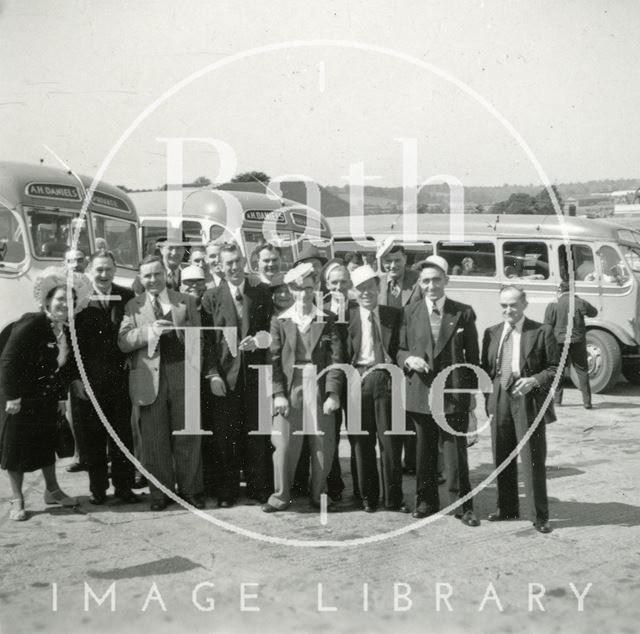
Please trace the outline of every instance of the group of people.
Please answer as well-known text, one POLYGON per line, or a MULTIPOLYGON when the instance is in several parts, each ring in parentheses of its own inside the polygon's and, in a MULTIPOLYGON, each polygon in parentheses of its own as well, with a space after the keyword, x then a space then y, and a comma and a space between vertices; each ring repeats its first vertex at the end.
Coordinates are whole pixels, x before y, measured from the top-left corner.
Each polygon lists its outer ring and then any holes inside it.
POLYGON ((306 489, 311 505, 319 509, 324 492, 334 502, 341 499, 344 486, 337 452, 341 429, 349 427, 349 398, 360 413, 360 433, 350 433, 352 485, 365 513, 381 508, 423 518, 440 511, 439 481, 443 479, 449 504, 465 498, 455 514, 466 526, 479 526, 471 493, 466 437, 479 375, 471 366, 482 367, 494 385, 487 401, 498 477, 498 505, 489 522, 519 518, 517 461, 508 457, 532 426, 536 427, 521 452, 526 492, 535 510, 534 525, 542 534, 550 531, 545 472, 546 448, 545 423, 556 419, 548 398, 560 358, 553 327, 526 318, 526 293, 516 286, 503 287, 498 298, 504 320, 485 331, 480 347, 473 308, 447 297, 448 261, 437 255, 428 256, 416 270, 408 268, 403 246, 395 245, 382 259, 382 275, 366 264, 349 267, 307 243, 289 272, 280 272, 280 250, 269 244, 259 245, 254 255, 258 273, 248 275, 239 245, 215 242, 191 249, 185 266, 185 246, 164 241, 159 254, 144 257, 132 290, 114 284, 116 264, 110 251, 102 249, 88 257, 89 293, 78 271, 73 276, 74 307, 67 306, 67 272, 46 270, 35 287, 41 311, 25 315, 13 325, 0 355, 1 418, 0 466, 8 472, 14 497, 11 519, 24 520, 23 473, 42 468, 46 481, 45 502, 71 505, 77 502, 61 491, 54 476, 56 421, 70 392, 74 401, 74 428, 80 428, 92 504, 105 504, 111 477, 115 498, 126 504, 140 501, 133 491, 135 470, 126 453, 135 453, 148 475, 152 511, 161 511, 170 504, 169 491, 199 510, 205 507, 205 495, 213 495, 222 509, 237 504, 243 477, 247 496, 261 504, 265 513, 281 512, 291 505, 295 489, 306 489), (392 425, 396 377, 405 380, 404 422, 416 441, 409 445, 392 425), (410 510, 403 492, 402 449, 415 464, 417 497, 410 510), (188 388, 199 392, 200 426, 184 416, 193 411, 194 392, 188 393, 185 365, 200 367, 199 383, 188 388), (270 409, 271 435, 260 433, 264 408, 270 409), (184 328, 202 327, 199 349, 184 328), (362 385, 358 394, 343 366, 350 367, 362 385), (72 332, 79 352, 72 351, 72 332))

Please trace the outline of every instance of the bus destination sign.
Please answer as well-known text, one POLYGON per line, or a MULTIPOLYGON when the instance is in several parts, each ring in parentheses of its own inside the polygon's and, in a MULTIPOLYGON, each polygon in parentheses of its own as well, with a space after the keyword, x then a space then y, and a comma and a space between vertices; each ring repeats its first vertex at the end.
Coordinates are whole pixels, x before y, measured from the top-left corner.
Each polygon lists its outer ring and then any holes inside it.
POLYGON ((55 184, 51 183, 29 183, 26 188, 26 194, 33 197, 37 197, 54 199, 80 201, 81 197, 77 187, 72 186, 55 184))

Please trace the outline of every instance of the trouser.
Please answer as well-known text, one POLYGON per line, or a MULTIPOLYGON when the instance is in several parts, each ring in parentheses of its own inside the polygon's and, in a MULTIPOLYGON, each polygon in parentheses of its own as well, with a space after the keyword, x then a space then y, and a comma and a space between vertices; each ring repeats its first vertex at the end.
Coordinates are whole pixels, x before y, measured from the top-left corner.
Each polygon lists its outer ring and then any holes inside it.
POLYGON ((367 375, 362 382, 361 401, 361 426, 366 435, 353 435, 357 468, 362 498, 372 506, 378 506, 380 491, 376 454, 376 439, 380 444, 380 454, 382 470, 383 502, 386 507, 397 507, 403 502, 402 483, 402 449, 404 436, 384 433, 391 430, 391 395, 389 375, 385 371, 377 370, 367 375))
POLYGON ((412 435, 403 436, 404 468, 410 471, 416 471, 416 436, 412 434, 412 435))
MULTIPOLYGON (((201 435, 173 435, 173 431, 181 431, 185 429, 184 411, 185 405, 184 376, 184 362, 165 363, 161 361, 159 371, 159 382, 157 398, 152 404, 140 407, 140 423, 143 463, 146 469, 163 485, 173 492, 177 483, 179 494, 189 496, 200 494, 202 489, 201 435)), ((164 493, 150 480, 149 485, 152 500, 160 500, 164 498, 164 493)))
MULTIPOLYGON (((111 479, 116 490, 130 490, 134 484, 134 464, 122 453, 115 440, 107 430, 90 400, 78 399, 77 405, 81 422, 82 434, 85 444, 86 463, 89 477, 90 493, 99 495, 103 494, 109 489, 108 468, 108 461, 111 460, 111 479)), ((133 442, 131 422, 131 403, 125 387, 116 394, 97 395, 97 399, 104 416, 121 442, 128 451, 133 452, 133 442)))
POLYGON ((204 491, 210 494, 215 494, 220 479, 220 475, 217 470, 218 466, 216 454, 216 447, 213 434, 215 430, 214 421, 218 419, 215 413, 215 405, 216 399, 211 393, 208 380, 203 380, 201 392, 201 429, 212 432, 212 435, 205 435, 201 437, 202 466, 203 478, 203 487, 204 491))
POLYGON ((311 457, 311 500, 316 503, 320 503, 320 495, 326 491, 326 482, 331 466, 335 449, 335 414, 325 415, 322 411, 322 404, 317 404, 317 434, 304 435, 293 433, 303 431, 303 408, 290 406, 289 414, 286 418, 280 415, 274 416, 271 440, 274 447, 273 461, 274 492, 269 499, 269 503, 279 509, 286 509, 291 504, 291 489, 301 451, 304 437, 308 439, 311 457))
MULTIPOLYGON (((341 438, 340 432, 343 420, 348 431, 348 425, 346 415, 346 404, 342 403, 341 410, 336 415, 335 450, 331 469, 327 478, 327 486, 329 495, 341 493, 345 487, 342 477, 339 455, 339 445, 341 438)), ((354 440, 353 436, 348 435, 350 447, 350 466, 354 496, 359 497, 360 495, 357 471, 354 440)), ((296 481, 298 477, 298 471, 302 469, 301 464, 304 457, 304 445, 303 449, 296 473, 296 481)), ((307 450, 307 466, 309 455, 307 450)), ((305 475, 301 472, 301 479, 305 475)), ((308 467, 306 479, 308 479, 308 467)))
POLYGON ((216 489, 219 500, 235 501, 239 497, 240 487, 240 470, 243 469, 247 486, 247 496, 251 498, 259 498, 269 495, 273 490, 272 453, 269 435, 250 435, 249 432, 258 430, 257 394, 254 389, 245 389, 245 382, 240 378, 234 390, 228 390, 226 397, 214 398, 213 425, 213 438, 215 454, 215 473, 218 478, 216 489))
MULTIPOLYGON (((491 423, 492 431, 492 441, 496 468, 502 466, 530 428, 526 410, 526 397, 512 397, 497 381, 493 384, 496 411, 491 423)), ((546 480, 546 442, 545 423, 540 420, 527 443, 523 446, 520 452, 526 496, 531 501, 536 520, 545 521, 549 520, 546 480)), ((497 477, 498 501, 497 505, 500 513, 509 516, 519 516, 517 455, 513 457, 497 477)))
MULTIPOLYGON (((407 412, 415 428, 417 453, 416 460, 416 504, 426 504, 428 513, 437 512, 440 508, 438 485, 438 448, 441 443, 444 462, 445 489, 448 494, 448 503, 451 504, 471 491, 467 452, 467 436, 457 436, 442 430, 432 415, 407 412)), ((445 414, 448 425, 456 432, 466 433, 468 429, 469 413, 445 414)), ((462 512, 473 509, 473 502, 471 498, 462 504, 462 512)))
POLYGON ((85 427, 82 420, 82 415, 84 408, 82 406, 83 400, 78 397, 70 391, 69 396, 69 407, 71 415, 72 427, 75 443, 78 462, 82 464, 86 464, 87 458, 86 444, 84 436, 84 431, 85 427))
MULTIPOLYGON (((586 340, 583 340, 569 343, 568 358, 578 377, 579 387, 582 395, 583 405, 591 405, 591 391, 588 372, 588 356, 586 344, 586 340)), ((561 404, 563 396, 562 380, 560 381, 554 397, 556 403, 561 404)), ((564 344, 564 341, 559 341, 557 345, 561 348, 564 344)))

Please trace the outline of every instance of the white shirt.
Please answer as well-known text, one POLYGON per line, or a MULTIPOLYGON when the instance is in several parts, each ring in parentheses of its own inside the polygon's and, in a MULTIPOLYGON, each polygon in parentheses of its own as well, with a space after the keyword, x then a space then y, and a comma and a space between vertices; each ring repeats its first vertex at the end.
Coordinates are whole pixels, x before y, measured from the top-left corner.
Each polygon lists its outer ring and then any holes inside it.
POLYGON ((310 327, 311 323, 319 317, 326 317, 327 315, 314 304, 310 313, 304 316, 295 303, 293 305, 278 316, 279 319, 286 320, 290 320, 295 323, 301 333, 305 333, 310 327))
MULTIPOLYGON (((520 378, 520 358, 521 336, 524 321, 525 317, 524 316, 513 326, 513 330, 511 336, 513 344, 512 363, 512 373, 516 378, 520 378)), ((505 336, 511 327, 512 326, 505 321, 499 345, 499 350, 501 350, 505 336)))
POLYGON ((441 317, 443 314, 443 310, 444 304, 446 300, 446 296, 444 295, 433 303, 430 299, 425 297, 425 301, 429 315, 433 312, 434 304, 438 309, 441 317))
POLYGON ((362 333, 360 351, 355 364, 367 366, 375 364, 374 338, 373 337, 372 324, 369 317, 372 313, 379 332, 381 336, 379 313, 377 306, 371 311, 362 307, 359 307, 362 333))
POLYGON ((237 301, 236 297, 239 291, 242 296, 244 295, 245 284, 246 280, 244 280, 238 287, 229 281, 227 281, 233 300, 236 306, 237 312, 241 317, 243 313, 243 300, 237 301))
POLYGON ((111 296, 112 286, 109 286, 108 292, 104 293, 100 290, 99 290, 95 284, 93 284, 93 290, 95 291, 94 295, 96 300, 99 301, 102 306, 106 308, 108 305, 109 300, 109 296, 111 296))

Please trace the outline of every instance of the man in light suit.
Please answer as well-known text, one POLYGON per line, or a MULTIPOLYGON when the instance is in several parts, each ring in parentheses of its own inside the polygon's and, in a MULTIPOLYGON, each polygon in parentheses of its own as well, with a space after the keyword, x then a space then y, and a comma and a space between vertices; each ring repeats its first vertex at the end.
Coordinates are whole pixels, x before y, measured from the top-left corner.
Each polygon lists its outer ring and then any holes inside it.
POLYGON ((216 288, 221 285, 224 279, 220 266, 220 251, 222 247, 222 243, 215 241, 211 241, 205 246, 206 258, 206 264, 208 268, 211 279, 206 283, 207 289, 216 288))
MULTIPOLYGON (((127 303, 117 342, 121 350, 129 355, 130 364, 129 389, 133 403, 140 407, 140 424, 144 465, 164 486, 173 491, 177 484, 179 495, 196 508, 203 508, 200 435, 175 435, 171 432, 185 430, 185 350, 183 333, 178 330, 163 330, 167 328, 202 325, 194 297, 182 294, 166 287, 166 275, 162 259, 156 256, 148 256, 141 262, 139 277, 145 292, 127 303), (149 351, 149 340, 155 340, 155 346, 149 351)), ((150 482, 150 490, 152 499, 151 510, 163 510, 169 503, 163 492, 150 482)))
MULTIPOLYGON (((467 433, 471 406, 470 393, 449 393, 442 395, 444 402, 439 411, 432 411, 431 405, 435 402, 430 396, 433 381, 440 372, 458 364, 479 365, 479 350, 474 311, 471 307, 446 297, 448 263, 443 257, 433 255, 424 260, 418 278, 424 300, 408 305, 404 310, 397 363, 407 372, 406 389, 406 410, 417 432, 416 508, 412 517, 423 518, 439 511, 438 476, 437 470, 438 444, 442 440, 445 467, 444 474, 450 504, 471 492, 468 466, 466 437, 453 434, 438 424, 434 414, 444 415, 446 422, 454 432, 467 433)), ((476 375, 470 368, 455 368, 450 371, 444 389, 473 390, 477 383, 476 375)), ((456 515, 465 525, 475 527, 480 525, 473 511, 473 501, 468 499, 456 515)))
MULTIPOLYGON (((496 468, 502 465, 533 424, 537 425, 521 452, 526 495, 531 500, 535 511, 534 526, 541 533, 551 533, 546 484, 546 424, 556 420, 552 401, 545 410, 543 405, 558 369, 559 357, 555 336, 551 326, 525 318, 527 303, 525 291, 513 286, 507 286, 500 291, 500 303, 504 317, 504 321, 486 330, 483 337, 482 366, 493 381, 493 390, 487 400, 487 412, 492 415, 492 436, 496 468)), ((515 457, 497 477, 498 510, 487 517, 489 521, 519 519, 517 461, 515 457)))
POLYGON ((376 457, 376 438, 380 444, 380 456, 382 465, 383 501, 385 509, 408 513, 409 509, 404 503, 402 489, 402 436, 387 434, 391 429, 392 394, 389 374, 383 369, 371 370, 375 365, 393 363, 397 354, 402 313, 399 309, 378 305, 379 281, 377 274, 370 266, 364 265, 354 270, 351 276, 358 304, 348 311, 347 360, 363 375, 361 393, 361 427, 368 435, 353 435, 358 477, 364 512, 371 513, 377 511, 380 495, 379 479, 376 457))
POLYGON ((203 318, 206 326, 235 328, 237 332, 238 352, 234 355, 221 331, 205 331, 204 375, 210 378, 210 391, 217 399, 212 427, 217 461, 216 469, 219 479, 216 487, 219 506, 226 508, 234 505, 240 493, 240 469, 244 470, 247 483, 247 496, 261 503, 266 502, 272 490, 271 452, 268 435, 248 435, 258 429, 258 371, 249 366, 266 364, 266 349, 258 348, 255 336, 260 331, 269 332, 272 307, 270 288, 263 284, 252 286, 245 280, 244 259, 238 245, 225 243, 220 252, 220 264, 225 279, 218 288, 206 290, 202 300, 203 318))

